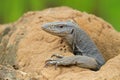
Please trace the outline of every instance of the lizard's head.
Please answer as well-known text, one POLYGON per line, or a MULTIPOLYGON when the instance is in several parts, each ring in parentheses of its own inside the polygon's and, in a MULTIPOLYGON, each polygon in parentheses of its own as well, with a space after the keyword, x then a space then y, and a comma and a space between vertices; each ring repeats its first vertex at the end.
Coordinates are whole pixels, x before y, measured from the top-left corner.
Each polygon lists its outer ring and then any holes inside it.
POLYGON ((53 22, 47 23, 43 25, 42 24, 42 29, 49 33, 50 33, 57 36, 63 37, 70 34, 73 34, 74 30, 74 26, 76 26, 76 24, 74 22, 70 21, 67 21, 63 22, 53 22))

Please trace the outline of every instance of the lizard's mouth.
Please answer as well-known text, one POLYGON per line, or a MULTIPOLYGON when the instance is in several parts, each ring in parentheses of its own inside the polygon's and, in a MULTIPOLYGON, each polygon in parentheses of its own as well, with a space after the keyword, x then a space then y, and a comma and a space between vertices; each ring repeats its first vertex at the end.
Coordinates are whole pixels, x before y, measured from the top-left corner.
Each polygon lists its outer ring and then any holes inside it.
POLYGON ((55 35, 56 34, 61 34, 56 31, 51 29, 52 30, 45 29, 47 28, 42 27, 43 30, 51 34, 55 35))

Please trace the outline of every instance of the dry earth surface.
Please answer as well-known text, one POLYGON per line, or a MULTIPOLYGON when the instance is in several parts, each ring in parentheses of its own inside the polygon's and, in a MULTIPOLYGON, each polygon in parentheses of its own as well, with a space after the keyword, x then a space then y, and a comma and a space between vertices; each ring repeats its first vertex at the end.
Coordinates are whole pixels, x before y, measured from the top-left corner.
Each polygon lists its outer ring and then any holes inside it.
POLYGON ((19 20, 15 22, 10 24, 0 25, 0 65, 1 63, 0 70, 0 80, 120 80, 120 33, 114 30, 114 28, 108 23, 104 21, 104 20, 93 15, 82 12, 66 7, 59 7, 55 8, 50 8, 42 11, 30 12, 27 13, 22 16, 19 20), (99 71, 93 71, 75 66, 67 67, 59 67, 55 70, 54 66, 50 66, 46 68, 44 67, 45 63, 46 60, 50 58, 51 55, 57 53, 62 55, 69 56, 73 55, 70 51, 70 49, 68 45, 60 38, 47 33, 41 29, 41 25, 48 22, 59 21, 65 21, 68 20, 72 20, 79 24, 83 30, 85 30, 88 34, 94 41, 97 46, 100 50, 106 60, 105 66, 104 64, 99 71))

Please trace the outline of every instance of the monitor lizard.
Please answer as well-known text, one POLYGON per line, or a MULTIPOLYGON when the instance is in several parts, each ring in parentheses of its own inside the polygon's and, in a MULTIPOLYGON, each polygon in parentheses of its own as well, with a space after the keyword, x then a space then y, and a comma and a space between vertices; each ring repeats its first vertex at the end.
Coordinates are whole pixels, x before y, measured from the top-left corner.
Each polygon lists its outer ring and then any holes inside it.
POLYGON ((79 25, 74 22, 69 20, 70 21, 66 21, 60 22, 62 21, 56 22, 52 22, 46 23, 42 25, 42 29, 47 32, 56 36, 58 36, 65 40, 69 45, 72 49, 72 51, 75 56, 63 57, 65 56, 53 55, 54 56, 58 57, 55 59, 46 60, 46 64, 47 66, 51 64, 52 65, 56 65, 56 67, 59 65, 67 66, 72 65, 77 65, 77 66, 93 70, 99 70, 101 66, 105 63, 105 61, 101 53, 98 49, 94 42, 93 41, 89 36, 83 29, 79 27, 79 25))

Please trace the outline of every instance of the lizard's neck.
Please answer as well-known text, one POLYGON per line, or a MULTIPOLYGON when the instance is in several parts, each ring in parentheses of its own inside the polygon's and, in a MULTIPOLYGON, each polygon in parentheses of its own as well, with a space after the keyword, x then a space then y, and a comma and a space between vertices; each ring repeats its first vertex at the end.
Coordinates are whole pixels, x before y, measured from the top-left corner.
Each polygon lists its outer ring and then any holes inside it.
POLYGON ((64 39, 68 44, 72 46, 73 42, 73 35, 69 34, 71 35, 66 35, 68 36, 64 37, 64 39))
POLYGON ((75 47, 78 47, 76 48, 80 47, 81 40, 83 40, 84 43, 84 39, 87 39, 85 37, 87 36, 84 36, 84 32, 85 33, 83 30, 76 27, 75 26, 74 31, 73 33, 66 36, 64 38, 66 41, 71 47, 74 52, 75 47))
POLYGON ((68 35, 64 37, 65 41, 72 47, 76 41, 77 39, 77 30, 75 28, 74 31, 72 34, 68 34, 68 35))

